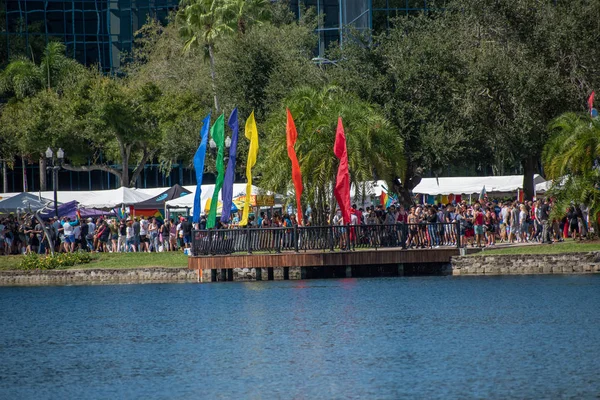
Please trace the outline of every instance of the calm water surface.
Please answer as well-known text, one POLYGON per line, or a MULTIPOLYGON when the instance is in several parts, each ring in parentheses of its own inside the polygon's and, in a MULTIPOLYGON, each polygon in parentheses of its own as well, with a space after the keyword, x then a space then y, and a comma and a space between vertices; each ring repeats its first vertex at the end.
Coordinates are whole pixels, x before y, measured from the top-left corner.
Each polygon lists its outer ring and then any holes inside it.
POLYGON ((524 277, 443 277, 325 280, 245 283, 137 285, 0 288, 0 399, 157 398, 279 398, 312 399, 359 398, 372 399, 429 398, 597 398, 600 394, 600 276, 528 276, 524 277))

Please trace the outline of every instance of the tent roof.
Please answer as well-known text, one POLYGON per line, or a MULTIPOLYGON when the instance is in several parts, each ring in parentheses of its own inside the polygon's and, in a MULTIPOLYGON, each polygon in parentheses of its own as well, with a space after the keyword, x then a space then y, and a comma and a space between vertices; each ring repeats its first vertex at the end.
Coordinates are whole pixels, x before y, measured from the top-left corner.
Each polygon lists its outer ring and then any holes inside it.
POLYGON ((152 196, 138 192, 134 189, 123 187, 118 189, 88 192, 84 195, 80 195, 78 200, 82 206, 89 208, 113 208, 123 205, 132 205, 146 200, 152 196))
MULTIPOLYGON (((196 189, 194 187, 190 194, 166 202, 166 206, 169 208, 189 208, 192 213, 196 189)), ((216 185, 212 184, 202 185, 201 199, 200 204, 203 206, 210 197, 211 199, 216 185)), ((233 198, 245 195, 246 187, 246 183, 238 183, 233 185, 233 198)), ((261 190, 256 186, 252 185, 251 194, 261 194, 261 190)), ((221 193, 220 191, 218 198, 219 201, 222 201, 221 193)))
POLYGON ((192 192, 177 184, 172 187, 158 194, 151 198, 141 202, 134 204, 134 209, 161 209, 165 207, 165 202, 185 196, 192 192))
POLYGON ((32 194, 24 192, 16 195, 4 200, 0 201, 0 213, 16 213, 18 208, 22 208, 28 211, 35 211, 40 209, 46 206, 46 204, 51 203, 53 204, 53 201, 46 198, 41 198, 32 194))
MULTIPOLYGON (((515 192, 523 187, 523 175, 510 175, 508 176, 467 177, 423 178, 419 184, 413 189, 413 193, 418 194, 438 195, 459 194, 467 194, 480 193, 485 185, 486 193, 499 192, 515 192)), ((544 178, 536 174, 534 177, 534 184, 539 184, 545 182, 544 178)))
MULTIPOLYGON (((77 201, 72 201, 59 205, 58 210, 59 217, 68 217, 75 218, 78 205, 77 201)), ((79 207, 79 210, 82 218, 90 217, 95 216, 107 215, 108 213, 104 211, 98 210, 91 208, 87 208, 79 207)), ((40 213, 40 217, 44 219, 54 217, 55 213, 54 209, 52 208, 46 208, 46 211, 40 213)))

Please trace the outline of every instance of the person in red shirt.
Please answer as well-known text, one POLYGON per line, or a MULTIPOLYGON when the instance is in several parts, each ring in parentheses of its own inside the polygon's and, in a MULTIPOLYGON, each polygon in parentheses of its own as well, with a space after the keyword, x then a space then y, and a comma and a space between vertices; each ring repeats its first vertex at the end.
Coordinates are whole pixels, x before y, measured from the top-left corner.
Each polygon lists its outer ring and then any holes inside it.
POLYGON ((484 215, 479 204, 475 204, 474 209, 475 210, 474 217, 474 232, 476 237, 476 241, 477 247, 482 247, 482 241, 484 237, 484 215))

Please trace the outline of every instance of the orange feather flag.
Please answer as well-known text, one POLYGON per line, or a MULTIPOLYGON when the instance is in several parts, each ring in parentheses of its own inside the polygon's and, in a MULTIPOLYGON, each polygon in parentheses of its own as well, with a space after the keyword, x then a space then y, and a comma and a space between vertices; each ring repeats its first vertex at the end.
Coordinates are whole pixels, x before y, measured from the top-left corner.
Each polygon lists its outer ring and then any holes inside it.
POLYGON ((297 220, 299 225, 303 225, 303 212, 301 206, 301 197, 303 189, 301 172, 295 149, 295 145, 297 138, 297 131, 290 110, 286 108, 287 112, 286 137, 287 141, 287 150, 292 166, 292 179, 295 187, 295 191, 297 206, 297 220))

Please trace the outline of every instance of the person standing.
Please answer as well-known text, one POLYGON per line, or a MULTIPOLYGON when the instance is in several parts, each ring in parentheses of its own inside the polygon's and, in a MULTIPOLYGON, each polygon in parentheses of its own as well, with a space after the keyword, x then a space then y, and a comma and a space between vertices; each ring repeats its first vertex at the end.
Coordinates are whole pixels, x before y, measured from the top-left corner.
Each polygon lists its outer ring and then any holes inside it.
POLYGON ((122 218, 119 222, 118 242, 117 249, 118 247, 118 252, 126 252, 127 250, 127 225, 126 220, 122 218))
POLYGON ((551 228, 549 216, 550 212, 550 208, 547 197, 546 198, 540 208, 540 214, 539 218, 542 224, 542 234, 541 243, 553 243, 550 235, 551 228))
POLYGON ((191 222, 189 216, 188 218, 184 220, 181 224, 181 228, 183 235, 183 239, 185 248, 191 248, 192 232, 193 226, 191 222))
POLYGON ((136 252, 135 235, 135 233, 133 225, 133 221, 129 218, 127 219, 126 228, 126 247, 125 251, 128 252, 136 252))
POLYGON ((133 245, 134 251, 142 251, 141 247, 141 226, 139 221, 140 220, 136 218, 134 222, 133 221, 132 226, 134 237, 134 241, 133 245))

